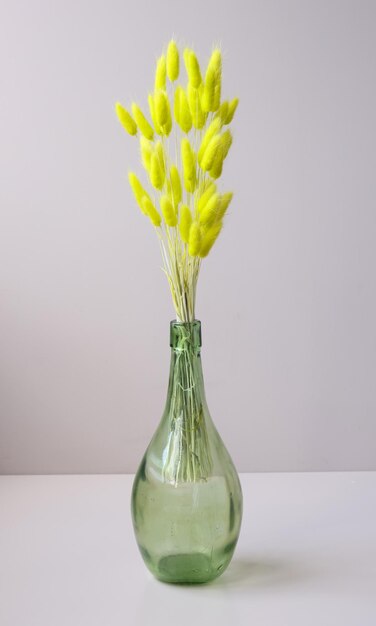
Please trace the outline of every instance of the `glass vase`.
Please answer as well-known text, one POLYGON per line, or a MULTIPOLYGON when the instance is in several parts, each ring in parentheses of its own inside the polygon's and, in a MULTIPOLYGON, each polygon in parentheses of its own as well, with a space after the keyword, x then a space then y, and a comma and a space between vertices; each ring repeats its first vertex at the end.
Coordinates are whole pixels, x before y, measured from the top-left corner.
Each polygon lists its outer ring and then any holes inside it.
POLYGON ((239 536, 242 514, 242 493, 238 475, 231 459, 213 423, 206 403, 200 353, 201 345, 201 325, 198 320, 191 323, 171 322, 170 329, 171 361, 169 383, 165 409, 158 427, 146 451, 134 480, 132 495, 132 518, 138 546, 146 565, 157 579, 170 583, 203 583, 214 579, 224 572, 232 557, 239 536))

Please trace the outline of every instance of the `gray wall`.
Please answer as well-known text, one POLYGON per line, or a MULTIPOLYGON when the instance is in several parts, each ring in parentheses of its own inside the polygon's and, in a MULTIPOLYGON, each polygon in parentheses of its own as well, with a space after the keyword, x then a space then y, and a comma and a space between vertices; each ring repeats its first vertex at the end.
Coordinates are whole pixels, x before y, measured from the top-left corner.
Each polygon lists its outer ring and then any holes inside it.
POLYGON ((125 172, 137 162, 136 147, 120 128, 113 112, 113 101, 137 99, 143 103, 153 81, 154 60, 172 34, 207 58, 213 42, 220 42, 224 50, 224 92, 241 98, 235 129, 235 143, 224 174, 224 186, 237 192, 223 235, 204 265, 199 285, 197 315, 203 321, 204 363, 208 400, 212 415, 240 471, 376 469, 375 449, 376 373, 375 213, 376 3, 363 1, 211 1, 170 2, 3 0, 0 23, 1 104, 0 343, 0 471, 4 473, 133 472, 163 411, 169 363, 168 326, 173 312, 154 234, 133 204, 125 172))

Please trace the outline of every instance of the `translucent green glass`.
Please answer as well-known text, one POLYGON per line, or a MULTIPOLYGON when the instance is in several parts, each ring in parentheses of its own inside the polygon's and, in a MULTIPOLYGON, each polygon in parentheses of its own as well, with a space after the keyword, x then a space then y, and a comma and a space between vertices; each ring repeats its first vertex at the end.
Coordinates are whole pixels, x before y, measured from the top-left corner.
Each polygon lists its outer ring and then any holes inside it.
POLYGON ((134 481, 132 496, 132 516, 137 542, 143 558, 150 571, 160 580, 171 583, 204 583, 216 578, 226 569, 232 557, 239 536, 242 514, 242 492, 236 469, 211 419, 206 402, 200 354, 201 342, 201 326, 199 321, 189 323, 171 322, 171 362, 169 384, 166 405, 161 421, 146 451, 134 481))

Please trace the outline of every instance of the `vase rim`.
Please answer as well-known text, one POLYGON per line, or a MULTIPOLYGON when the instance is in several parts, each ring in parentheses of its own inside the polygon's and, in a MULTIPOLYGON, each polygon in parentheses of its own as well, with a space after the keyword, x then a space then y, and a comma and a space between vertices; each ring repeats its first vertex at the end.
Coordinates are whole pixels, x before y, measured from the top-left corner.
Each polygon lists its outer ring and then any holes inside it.
POLYGON ((201 321, 196 319, 193 320, 188 322, 184 321, 177 320, 175 319, 176 320, 171 320, 170 324, 172 325, 181 326, 200 325, 201 325, 201 321))

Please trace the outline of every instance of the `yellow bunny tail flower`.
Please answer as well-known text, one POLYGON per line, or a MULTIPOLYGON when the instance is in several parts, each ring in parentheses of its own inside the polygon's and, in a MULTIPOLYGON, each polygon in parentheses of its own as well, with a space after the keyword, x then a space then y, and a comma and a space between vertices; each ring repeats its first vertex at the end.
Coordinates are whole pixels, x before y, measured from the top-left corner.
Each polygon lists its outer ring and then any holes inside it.
POLYGON ((216 219, 219 220, 217 221, 222 220, 233 197, 233 193, 231 192, 227 192, 220 197, 219 206, 218 204, 216 219))
POLYGON ((184 243, 188 244, 189 240, 190 230, 192 222, 192 215, 190 210, 187 205, 182 205, 180 211, 180 218, 179 229, 181 238, 184 243))
POLYGON ((214 193, 210 198, 204 208, 200 214, 199 219, 200 224, 205 227, 209 226, 216 221, 216 213, 220 200, 219 194, 214 193))
POLYGON ((224 158, 223 153, 223 149, 221 146, 217 152, 217 153, 212 166, 209 172, 210 176, 214 179, 218 179, 221 176, 223 169, 224 158))
POLYGON ((162 196, 161 201, 160 199, 161 208, 164 219, 166 223, 169 227, 175 227, 177 224, 177 213, 169 197, 167 196, 162 196))
POLYGON ((184 51, 184 59, 187 73, 189 81, 193 87, 198 88, 202 82, 202 78, 199 63, 196 55, 193 50, 186 48, 184 51))
POLYGON ((154 132, 151 126, 145 117, 141 110, 136 103, 132 103, 132 113, 138 127, 146 139, 152 140, 154 136, 154 132))
POLYGON ((194 192, 196 188, 196 177, 189 179, 185 176, 184 177, 184 185, 186 189, 189 193, 194 193, 194 192))
POLYGON ((230 129, 227 129, 223 134, 222 132, 221 140, 223 149, 224 157, 224 159, 227 155, 229 151, 232 144, 233 139, 232 136, 230 129))
POLYGON ((189 62, 191 50, 190 48, 185 48, 183 52, 183 54, 184 62, 188 79, 189 79, 189 62))
POLYGON ((225 124, 229 124, 232 121, 238 105, 239 103, 239 98, 235 98, 229 103, 227 115, 226 117, 225 124))
POLYGON ((214 161, 219 150, 220 150, 222 138, 220 134, 215 134, 209 142, 207 146, 201 159, 201 163, 200 164, 201 168, 205 171, 210 171, 214 163, 214 161))
POLYGON ((120 122, 126 131, 131 135, 135 135, 137 132, 137 126, 130 114, 120 103, 116 103, 115 108, 118 118, 120 122))
POLYGON ((162 171, 163 177, 163 179, 165 179, 166 173, 166 157, 164 149, 161 141, 158 141, 155 145, 155 154, 157 155, 160 167, 162 171))
POLYGON ((208 67, 211 67, 214 71, 218 78, 218 75, 221 76, 222 70, 222 57, 221 52, 219 48, 215 48, 213 51, 209 61, 208 67))
POLYGON ((221 91, 221 80, 217 81, 217 82, 215 86, 213 103, 212 110, 214 112, 218 111, 219 107, 220 107, 221 91))
POLYGON ((211 139, 217 134, 221 127, 221 122, 219 118, 215 118, 210 124, 207 129, 202 140, 197 154, 198 160, 199 165, 201 166, 201 162, 205 151, 208 146, 211 139))
POLYGON ((161 128, 160 128, 156 117, 155 108, 154 98, 152 94, 148 94, 148 99, 149 109, 152 121, 156 132, 161 136, 162 132, 161 128))
POLYGON ((155 79, 155 88, 156 90, 160 89, 165 90, 166 88, 166 58, 163 54, 157 61, 155 79))
POLYGON ((213 224, 205 233, 202 239, 199 255, 202 258, 206 257, 209 253, 214 244, 218 237, 224 224, 220 221, 213 224))
POLYGON ((155 92, 154 101, 155 113, 158 124, 161 128, 167 123, 168 117, 168 106, 167 102, 168 102, 165 92, 163 90, 159 90, 155 92))
POLYGON ((174 98, 173 107, 175 120, 180 127, 180 101, 181 93, 184 89, 180 86, 178 86, 175 91, 174 98))
POLYGON ((187 178, 192 179, 195 174, 195 159, 193 150, 188 139, 184 137, 181 142, 181 153, 183 166, 184 174, 187 178))
POLYGON ((184 90, 182 90, 180 100, 180 125, 182 130, 187 133, 191 130, 192 126, 192 117, 186 93, 184 90))
POLYGON ((204 111, 208 112, 210 111, 214 112, 218 110, 220 104, 221 86, 222 58, 221 60, 221 51, 217 48, 213 52, 209 61, 205 77, 205 87, 204 87, 202 104, 204 111))
POLYGON ((187 138, 183 138, 181 144, 181 155, 183 167, 184 183, 186 189, 189 193, 193 193, 195 189, 196 185, 196 161, 194 152, 191 147, 189 140, 187 138))
POLYGON ((171 134, 172 126, 172 118, 169 104, 169 100, 168 103, 168 118, 167 122, 163 128, 163 133, 165 136, 169 136, 170 132, 171 134))
POLYGON ((212 165, 209 169, 209 172, 212 178, 216 179, 220 177, 222 173, 223 165, 225 159, 231 146, 232 142, 232 137, 231 133, 228 128, 220 137, 220 144, 216 152, 212 165))
POLYGON ((188 249, 189 255, 193 257, 198 256, 200 252, 201 247, 202 235, 200 224, 197 222, 193 222, 190 228, 189 236, 188 249))
POLYGON ((197 203, 197 207, 199 215, 201 214, 212 195, 216 192, 216 187, 215 183, 211 182, 210 182, 199 198, 197 203))
POLYGON ((211 148, 211 142, 204 154, 202 168, 207 167, 210 174, 215 179, 219 178, 222 173, 223 164, 226 157, 231 146, 232 142, 232 137, 231 132, 228 128, 223 134, 219 136, 219 142, 215 149, 214 157, 212 161, 210 161, 213 152, 209 152, 211 148))
POLYGON ((192 119, 189 105, 188 101, 187 96, 184 89, 180 86, 178 86, 175 92, 174 108, 174 112, 175 118, 178 124, 183 131, 187 133, 191 130, 192 126, 192 119))
POLYGON ((150 164, 152 152, 152 148, 150 143, 142 134, 140 137, 140 146, 141 160, 144 167, 147 172, 151 171, 150 170, 150 164))
POLYGON ((171 132, 172 124, 170 106, 169 100, 166 91, 160 90, 155 93, 154 99, 154 103, 156 119, 158 126, 160 127, 163 134, 167 135, 171 132))
POLYGON ((159 227, 161 224, 161 217, 158 211, 150 199, 150 198, 145 196, 142 202, 144 209, 145 214, 149 217, 151 221, 154 226, 159 227))
POLYGON ((171 40, 168 46, 167 51, 166 66, 167 64, 167 74, 170 81, 173 82, 178 78, 179 74, 179 54, 177 46, 174 40, 171 40))
POLYGON ((216 75, 214 69, 209 66, 206 73, 204 86, 201 101, 201 103, 204 112, 209 112, 213 110, 213 106, 215 93, 216 75))
POLYGON ((164 173, 160 163, 160 160, 157 154, 154 152, 151 157, 150 170, 150 180, 152 185, 158 190, 162 190, 164 183, 164 173))
POLYGON ((220 106, 216 114, 216 118, 218 116, 221 121, 222 125, 228 124, 227 123, 227 118, 229 110, 229 103, 228 101, 224 101, 220 106))
POLYGON ((188 95, 188 100, 193 126, 197 129, 202 129, 206 121, 206 115, 203 111, 201 105, 200 90, 193 87, 190 82, 187 89, 188 95))
POLYGON ((214 112, 218 110, 220 106, 221 94, 222 70, 222 62, 221 53, 219 49, 215 49, 212 54, 211 61, 214 68, 216 80, 215 78, 215 85, 213 105, 212 111, 214 112))
POLYGON ((149 197, 138 178, 133 172, 129 172, 128 175, 129 182, 135 198, 138 205, 143 213, 145 212, 143 205, 143 197, 149 197))
POLYGON ((176 166, 172 165, 170 169, 171 190, 174 206, 177 207, 181 201, 182 197, 182 189, 179 172, 176 166))

